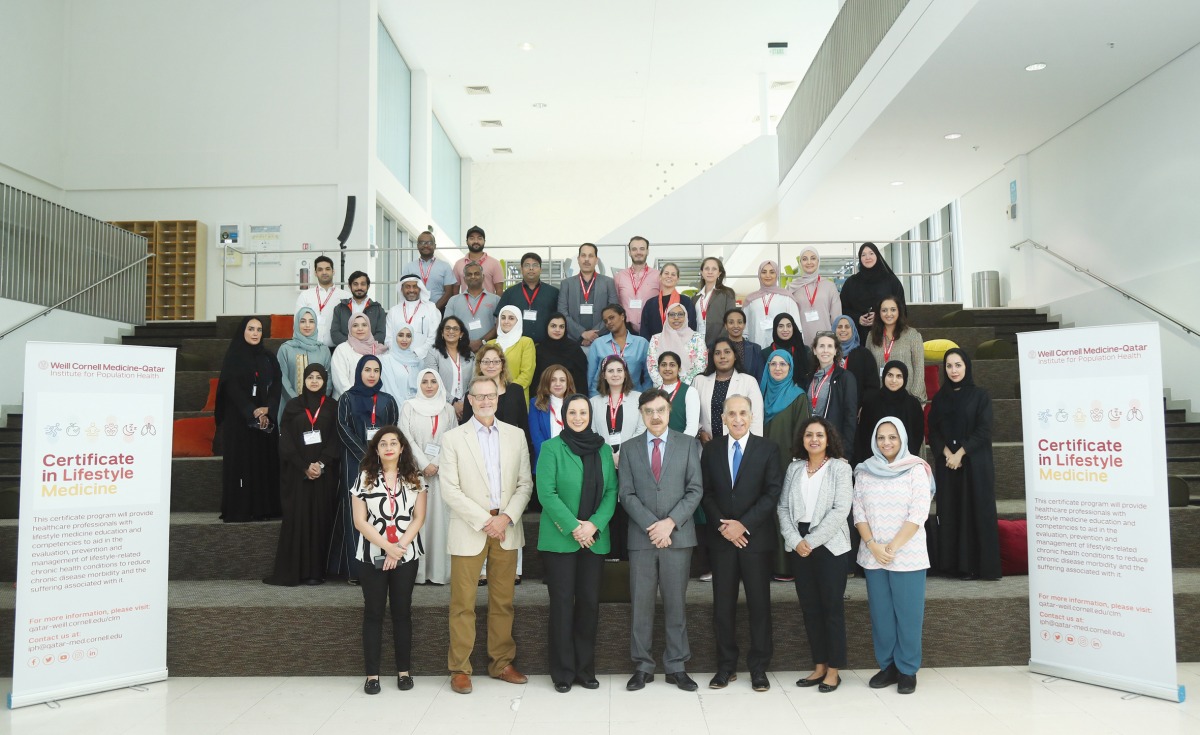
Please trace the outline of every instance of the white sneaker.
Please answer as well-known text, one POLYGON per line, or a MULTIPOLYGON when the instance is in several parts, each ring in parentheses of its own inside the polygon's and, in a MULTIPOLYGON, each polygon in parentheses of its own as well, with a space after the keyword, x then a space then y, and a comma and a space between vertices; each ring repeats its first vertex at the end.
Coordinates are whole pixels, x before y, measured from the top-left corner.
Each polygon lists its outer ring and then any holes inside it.
POLYGON ((712 582, 712 576, 711 572, 709 573, 705 573, 701 575, 698 579, 702 582, 712 582))

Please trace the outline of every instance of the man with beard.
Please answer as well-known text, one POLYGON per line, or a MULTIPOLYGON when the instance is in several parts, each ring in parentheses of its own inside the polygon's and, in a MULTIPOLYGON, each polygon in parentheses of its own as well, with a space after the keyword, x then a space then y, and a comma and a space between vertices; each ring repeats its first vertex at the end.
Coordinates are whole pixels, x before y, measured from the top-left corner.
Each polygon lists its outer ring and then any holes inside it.
POLYGON ((366 315, 370 322, 373 336, 376 342, 384 343, 386 338, 386 314, 382 306, 368 297, 370 278, 365 272, 355 271, 350 275, 349 284, 352 298, 344 299, 334 308, 330 333, 332 343, 334 347, 346 341, 348 334, 348 324, 351 317, 360 313, 366 315))
POLYGON ((459 291, 458 281, 451 266, 445 261, 435 257, 436 241, 432 231, 426 230, 417 237, 417 248, 420 255, 419 259, 405 264, 403 273, 418 275, 429 292, 431 302, 435 305, 439 312, 443 311, 448 300, 459 291))
POLYGON ((487 292, 483 288, 483 268, 478 262, 470 262, 463 268, 463 277, 466 284, 466 290, 450 298, 445 311, 445 316, 456 316, 467 326, 472 354, 482 347, 485 337, 494 331, 496 323, 495 314, 499 300, 497 295, 487 292))
POLYGON ((328 256, 322 255, 314 260, 314 270, 318 285, 301 291, 296 301, 295 310, 297 312, 304 307, 312 308, 317 314, 318 330, 318 339, 328 347, 334 347, 330 332, 335 308, 342 300, 350 297, 350 293, 335 286, 333 282, 334 274, 333 262, 328 256))
POLYGON ((644 237, 635 236, 629 241, 628 248, 632 264, 629 268, 618 271, 614 278, 620 303, 625 309, 628 323, 640 335, 642 309, 658 297, 660 287, 658 271, 648 266, 649 241, 644 237))
POLYGON ((473 226, 467 231, 466 240, 468 254, 455 263, 453 270, 461 291, 466 285, 464 275, 464 269, 468 262, 478 263, 483 269, 484 275, 484 290, 497 295, 501 295, 501 286, 505 280, 499 260, 489 257, 484 251, 486 237, 483 229, 477 226, 473 226))
MULTIPOLYGON (((390 334, 396 334, 403 325, 409 327, 413 334, 412 350, 419 358, 423 359, 435 341, 442 314, 431 302, 430 295, 419 275, 407 274, 401 278, 399 285, 401 301, 389 310, 387 320, 390 334)), ((388 345, 390 350, 395 345, 388 345)))

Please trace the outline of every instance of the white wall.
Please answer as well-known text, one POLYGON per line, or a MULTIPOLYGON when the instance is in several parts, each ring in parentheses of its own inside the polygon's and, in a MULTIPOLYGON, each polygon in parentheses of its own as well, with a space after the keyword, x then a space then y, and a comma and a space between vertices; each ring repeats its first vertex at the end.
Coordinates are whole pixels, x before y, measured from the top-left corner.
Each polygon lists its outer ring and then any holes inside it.
MULTIPOLYGON (((962 198, 964 273, 999 268, 1008 280, 1013 305, 1041 307, 1077 326, 1158 320, 1154 314, 1133 304, 1100 284, 1030 247, 1014 252, 1008 247, 1026 235, 1130 291, 1170 315, 1198 327, 1196 282, 1200 272, 1200 255, 1196 247, 1195 203, 1200 200, 1200 138, 1196 137, 1194 121, 1200 118, 1200 46, 1189 51, 1027 155, 1027 181, 1019 185, 1019 216, 1028 220, 1011 223, 1003 217, 1013 165, 962 198)), ((1200 390, 1193 373, 1200 356, 1200 339, 1162 321, 1164 344, 1164 382, 1175 398, 1191 399, 1194 410, 1200 409, 1200 390)))
MULTIPOLYGON (((25 344, 30 341, 83 343, 92 344, 119 342, 122 335, 132 333, 132 325, 63 311, 52 311, 0 340, 0 375, 5 376, 0 382, 0 406, 16 406, 23 403, 25 344)), ((0 323, 0 332, 4 332, 24 320, 43 310, 44 306, 4 299, 0 299, 0 314, 4 315, 0 323)))
POLYGON ((0 98, 4 112, 0 114, 0 181, 40 196, 59 201, 62 173, 62 103, 65 0, 40 0, 36 2, 5 2, 0 22, 0 64, 5 70, 0 76, 0 98))

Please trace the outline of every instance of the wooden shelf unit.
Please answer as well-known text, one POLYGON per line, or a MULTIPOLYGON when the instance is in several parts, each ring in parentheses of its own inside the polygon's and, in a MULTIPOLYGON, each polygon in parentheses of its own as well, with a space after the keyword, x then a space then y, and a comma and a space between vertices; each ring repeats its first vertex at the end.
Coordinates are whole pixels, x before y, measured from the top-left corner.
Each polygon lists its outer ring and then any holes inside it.
POLYGON ((110 224, 146 238, 148 243, 148 252, 154 256, 147 262, 146 318, 153 321, 170 320, 201 320, 205 318, 207 231, 205 223, 195 221, 174 220, 170 221, 115 221, 110 224))

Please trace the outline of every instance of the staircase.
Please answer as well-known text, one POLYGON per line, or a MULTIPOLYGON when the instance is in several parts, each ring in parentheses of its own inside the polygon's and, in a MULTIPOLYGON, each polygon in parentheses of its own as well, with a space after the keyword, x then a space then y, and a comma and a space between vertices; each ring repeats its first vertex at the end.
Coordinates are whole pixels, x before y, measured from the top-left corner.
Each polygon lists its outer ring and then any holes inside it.
MULTIPOLYGON (((173 460, 170 533, 168 667, 175 676, 274 675, 351 675, 361 673, 361 591, 336 580, 317 587, 279 588, 260 583, 271 567, 280 523, 225 524, 219 521, 221 458, 177 458, 173 460)), ((1025 665, 1028 659, 1028 578, 1012 576, 997 583, 929 579, 923 655, 927 666, 1025 665)), ((1188 422, 1183 410, 1166 411, 1168 473, 1187 482, 1188 506, 1170 508, 1175 594, 1177 650, 1180 660, 1200 660, 1200 547, 1192 540, 1200 536, 1200 423, 1188 422)), ((218 376, 222 356, 242 317, 221 317, 215 322, 148 324, 124 342, 178 348, 175 418, 202 416, 210 379, 218 376)), ((975 360, 974 379, 993 396, 997 502, 1001 519, 1025 518, 1024 471, 1017 359, 975 360)), ((1017 332, 1058 327, 1030 309, 964 309, 958 304, 910 304, 908 321, 927 339, 952 339, 974 357, 979 346, 992 340, 1014 343, 1017 332)), ((539 518, 534 513, 523 518, 527 540, 523 584, 516 588, 518 664, 526 673, 546 673, 547 595, 536 545, 539 518)), ((448 587, 424 586, 414 590, 414 673, 437 674, 446 670, 448 587)), ((0 433, 0 511, 12 509, 0 523, 0 583, 15 580, 17 532, 15 489, 19 481, 21 417, 18 413, 0 433)), ((774 584, 775 670, 802 669, 809 663, 808 646, 792 584, 774 584)), ((606 602, 600 612, 598 673, 625 673, 632 670, 628 655, 629 605, 606 602)), ((711 634, 711 586, 694 581, 687 592, 694 671, 714 671, 716 656, 711 634)), ((853 578, 848 585, 847 619, 851 668, 874 668, 864 581, 853 578)), ((13 629, 15 594, 10 583, 0 590, 0 629, 13 629)), ((485 592, 481 589, 475 667, 485 666, 485 592)), ((12 660, 11 638, 0 635, 0 661, 4 667, 12 660)), ((745 613, 738 615, 742 641, 748 639, 745 613)), ((283 341, 270 338, 271 350, 283 341)), ((655 636, 662 640, 661 622, 655 636)))

